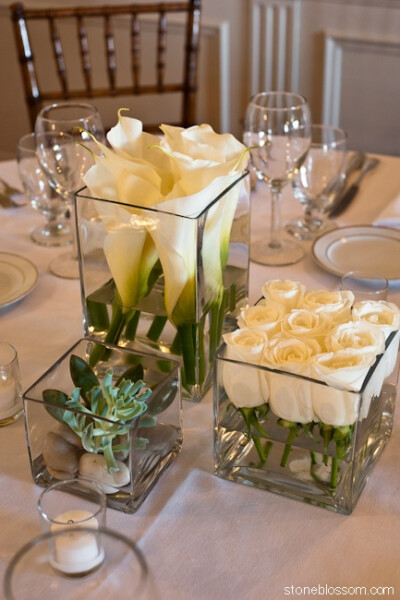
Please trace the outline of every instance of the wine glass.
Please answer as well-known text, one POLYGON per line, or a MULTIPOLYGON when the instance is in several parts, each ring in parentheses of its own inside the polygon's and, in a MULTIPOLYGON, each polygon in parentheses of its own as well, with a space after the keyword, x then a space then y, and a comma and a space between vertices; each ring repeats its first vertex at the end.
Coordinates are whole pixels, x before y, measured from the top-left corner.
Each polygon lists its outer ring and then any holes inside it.
POLYGON ((42 169, 36 151, 36 138, 34 133, 29 133, 20 138, 17 144, 17 161, 19 174, 25 193, 33 208, 41 212, 47 221, 31 231, 31 238, 35 243, 45 246, 61 246, 71 244, 73 235, 71 227, 65 215, 66 207, 64 200, 50 185, 46 175, 42 169))
MULTIPOLYGON (((50 184, 56 191, 62 195, 71 215, 73 212, 75 192, 83 186, 83 177, 87 171, 94 163, 94 155, 97 151, 97 146, 91 135, 101 142, 105 143, 104 129, 101 118, 96 108, 92 105, 80 102, 64 102, 43 107, 36 120, 35 127, 37 150, 42 167, 48 178, 50 184)), ((79 267, 76 242, 76 229, 73 224, 74 242, 74 247, 71 253, 61 255, 50 263, 50 269, 53 274, 65 278, 79 278, 79 267)))
POLYGON ((251 150, 252 161, 258 178, 264 180, 271 189, 271 214, 269 238, 263 236, 252 243, 250 256, 253 261, 267 265, 287 265, 297 263, 304 255, 302 248, 292 241, 281 239, 281 191, 305 159, 310 143, 310 110, 304 97, 295 93, 287 92, 261 92, 252 97, 247 107, 245 117, 243 141, 251 150))
POLYGON ((341 183, 347 144, 347 137, 345 132, 339 128, 327 125, 312 125, 311 130, 311 145, 305 160, 293 178, 294 197, 301 202, 304 212, 304 216, 292 222, 287 223, 285 229, 297 239, 306 240, 313 239, 322 233, 337 226, 327 219, 327 212, 335 199, 341 183))

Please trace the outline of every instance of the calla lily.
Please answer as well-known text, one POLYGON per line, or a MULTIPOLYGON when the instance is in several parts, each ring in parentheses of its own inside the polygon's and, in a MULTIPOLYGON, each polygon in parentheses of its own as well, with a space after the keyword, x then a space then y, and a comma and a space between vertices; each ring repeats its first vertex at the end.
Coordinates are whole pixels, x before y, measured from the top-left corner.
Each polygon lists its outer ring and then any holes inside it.
MULTIPOLYGON (((112 201, 98 203, 98 210, 106 230, 104 252, 124 310, 135 308, 147 290, 147 278, 158 257, 164 275, 164 301, 168 318, 177 328, 184 360, 186 380, 190 383, 194 380, 194 363, 199 359, 192 347, 199 334, 197 328, 204 315, 211 310, 210 341, 210 356, 219 342, 224 293, 223 272, 228 260, 230 232, 240 192, 238 182, 247 163, 246 148, 231 135, 218 135, 207 124, 186 129, 163 126, 164 140, 143 132, 141 121, 123 116, 120 109, 117 125, 108 133, 108 140, 113 149, 98 144, 101 154, 85 177, 85 182, 93 196, 112 201), (204 292, 199 299, 198 280, 204 283, 204 292)), ((111 329, 119 335, 122 328, 113 321, 111 329)))

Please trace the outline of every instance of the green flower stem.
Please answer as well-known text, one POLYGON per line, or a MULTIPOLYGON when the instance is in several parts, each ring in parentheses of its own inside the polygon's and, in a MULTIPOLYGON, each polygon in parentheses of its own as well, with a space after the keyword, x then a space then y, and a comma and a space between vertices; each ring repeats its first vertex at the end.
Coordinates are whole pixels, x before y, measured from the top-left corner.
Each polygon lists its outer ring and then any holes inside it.
POLYGON ((215 352, 219 346, 222 335, 224 322, 228 299, 228 293, 226 289, 224 289, 221 301, 218 312, 218 320, 216 336, 216 345, 213 353, 211 359, 211 361, 214 357, 215 352))
MULTIPOLYGON (((327 425, 323 423, 320 423, 320 426, 323 439, 324 443, 325 453, 327 450, 330 442, 331 442, 333 434, 334 429, 331 425, 327 425)), ((326 452, 323 457, 323 462, 327 467, 329 460, 329 456, 326 452)))
POLYGON ((126 325, 124 334, 126 338, 132 341, 135 339, 136 335, 137 328, 140 320, 141 311, 137 310, 131 310, 125 320, 126 321, 126 325))
POLYGON ((174 338, 170 347, 170 352, 175 355, 180 356, 182 351, 180 336, 178 332, 177 332, 174 338))
POLYGON ((196 328, 196 324, 188 323, 190 324, 183 324, 176 327, 179 335, 181 347, 186 385, 196 385, 196 360, 194 339, 197 337, 193 330, 196 328))
POLYGON ((285 446, 284 452, 281 459, 280 466, 284 468, 287 464, 292 447, 292 444, 297 435, 299 430, 299 426, 297 423, 289 421, 283 419, 279 419, 279 424, 289 429, 289 433, 286 441, 285 446))
POLYGON ((236 307, 236 283, 233 283, 230 288, 229 301, 229 310, 232 314, 235 311, 236 307))
POLYGON ((153 319, 152 323, 147 333, 147 337, 152 341, 157 342, 165 326, 168 319, 164 316, 158 316, 156 315, 153 319))
POLYGON ((200 386, 204 382, 206 374, 205 356, 204 349, 204 330, 205 318, 203 318, 198 328, 198 341, 199 361, 198 365, 199 371, 198 377, 200 386))
POLYGON ((107 307, 105 304, 91 300, 87 297, 86 302, 87 311, 91 327, 93 327, 95 331, 104 331, 108 329, 110 324, 109 319, 107 307))
POLYGON ((219 315, 220 303, 215 302, 212 306, 209 313, 210 323, 210 335, 209 352, 209 356, 210 362, 213 358, 216 350, 219 344, 218 341, 219 319, 219 315))
POLYGON ((267 442, 264 447, 260 439, 260 436, 252 433, 252 426, 264 437, 270 437, 268 433, 262 428, 259 422, 255 413, 255 408, 243 407, 239 409, 247 426, 248 434, 251 438, 253 442, 260 459, 260 466, 264 465, 268 457, 270 451, 272 447, 272 442, 267 442))
MULTIPOLYGON (((108 343, 116 344, 118 341, 125 325, 126 320, 130 313, 123 313, 122 307, 119 305, 113 305, 113 312, 112 317, 111 324, 104 341, 108 343)), ((96 365, 98 361, 102 359, 106 353, 106 349, 104 347, 97 344, 94 348, 90 356, 89 363, 92 367, 96 365)))
POLYGON ((339 464, 339 459, 336 457, 332 457, 331 474, 330 483, 330 487, 334 489, 337 487, 338 480, 339 464))

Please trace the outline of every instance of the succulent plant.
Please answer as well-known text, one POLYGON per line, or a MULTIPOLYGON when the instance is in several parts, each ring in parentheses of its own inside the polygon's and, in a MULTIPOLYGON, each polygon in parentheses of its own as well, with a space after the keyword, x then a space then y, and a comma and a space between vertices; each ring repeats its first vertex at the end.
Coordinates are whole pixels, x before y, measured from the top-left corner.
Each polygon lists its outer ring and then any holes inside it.
MULTIPOLYGON (((147 401, 152 392, 141 379, 134 381, 122 377, 113 384, 113 369, 107 371, 101 383, 91 367, 80 357, 72 355, 70 359, 70 371, 72 380, 76 387, 69 396, 60 390, 48 389, 43 392, 43 399, 52 406, 47 406, 48 412, 59 421, 66 424, 81 438, 82 446, 87 452, 96 453, 102 453, 106 459, 108 471, 115 471, 119 469, 114 453, 129 450, 129 437, 125 435, 137 423, 142 427, 150 427, 156 425, 156 417, 143 414, 148 410, 147 401)), ((147 442, 146 438, 136 438, 136 445, 141 448, 145 447, 147 442)))

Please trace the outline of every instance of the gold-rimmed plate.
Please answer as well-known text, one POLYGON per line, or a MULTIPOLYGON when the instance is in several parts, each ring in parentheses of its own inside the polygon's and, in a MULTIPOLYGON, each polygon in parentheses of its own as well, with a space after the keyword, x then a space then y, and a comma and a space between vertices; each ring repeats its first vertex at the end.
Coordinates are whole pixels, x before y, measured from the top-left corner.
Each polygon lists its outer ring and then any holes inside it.
POLYGON ((36 284, 38 279, 38 271, 35 265, 27 259, 21 256, 12 253, 0 252, 0 307, 8 306, 20 300, 30 293, 36 284))
POLYGON ((312 256, 321 268, 336 275, 341 276, 350 271, 360 271, 364 270, 390 280, 400 280, 400 230, 384 227, 365 225, 343 227, 328 231, 317 238, 314 242, 312 248, 312 256))

